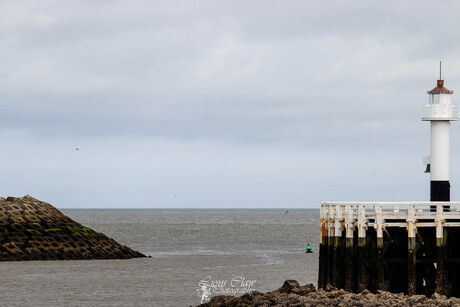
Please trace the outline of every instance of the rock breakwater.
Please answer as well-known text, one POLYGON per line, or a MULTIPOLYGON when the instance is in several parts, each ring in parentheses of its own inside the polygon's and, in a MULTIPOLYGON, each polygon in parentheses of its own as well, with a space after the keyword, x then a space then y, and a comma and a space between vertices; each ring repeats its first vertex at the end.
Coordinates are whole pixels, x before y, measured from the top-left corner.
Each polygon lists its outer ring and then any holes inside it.
POLYGON ((125 246, 106 236, 80 224, 65 215, 48 203, 40 201, 28 195, 23 197, 16 197, 0 198, 0 261, 47 260, 107 259, 124 259, 144 257, 146 256, 125 246))
POLYGON ((310 284, 305 286, 300 286, 298 282, 294 280, 287 280, 280 289, 272 292, 262 293, 256 291, 245 294, 239 297, 227 296, 216 296, 211 298, 210 302, 200 305, 200 307, 235 307, 264 306, 294 306, 298 307, 305 306, 322 306, 326 307, 337 306, 345 307, 352 306, 427 306, 460 306, 460 299, 455 297, 448 298, 444 295, 434 294, 429 298, 423 295, 415 295, 409 296, 402 293, 392 293, 385 291, 378 291, 374 294, 367 289, 358 294, 352 293, 337 289, 328 285, 325 289, 316 290, 314 285, 310 284))

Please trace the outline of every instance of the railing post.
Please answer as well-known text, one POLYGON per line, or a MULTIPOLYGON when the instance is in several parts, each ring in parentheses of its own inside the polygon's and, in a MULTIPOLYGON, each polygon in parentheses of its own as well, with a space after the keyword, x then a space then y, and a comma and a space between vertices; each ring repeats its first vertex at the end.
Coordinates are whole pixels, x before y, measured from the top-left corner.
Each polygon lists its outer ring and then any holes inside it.
POLYGON ((416 295, 416 226, 415 213, 415 209, 414 205, 408 205, 408 215, 406 220, 408 236, 408 295, 416 295))

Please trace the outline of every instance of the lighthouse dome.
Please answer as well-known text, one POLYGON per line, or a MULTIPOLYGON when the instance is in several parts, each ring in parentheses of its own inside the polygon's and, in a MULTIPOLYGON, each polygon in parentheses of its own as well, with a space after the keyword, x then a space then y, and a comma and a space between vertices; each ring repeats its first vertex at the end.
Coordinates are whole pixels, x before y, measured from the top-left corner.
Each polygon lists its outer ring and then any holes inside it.
POLYGON ((437 86, 431 90, 426 93, 431 94, 453 94, 453 91, 450 90, 444 87, 444 80, 437 80, 437 86))

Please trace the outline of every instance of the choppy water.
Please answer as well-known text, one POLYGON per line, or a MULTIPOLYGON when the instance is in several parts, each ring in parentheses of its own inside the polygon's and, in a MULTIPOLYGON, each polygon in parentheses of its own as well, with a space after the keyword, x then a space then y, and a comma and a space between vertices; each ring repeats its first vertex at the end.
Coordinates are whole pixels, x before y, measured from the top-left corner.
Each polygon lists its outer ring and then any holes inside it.
POLYGON ((195 306, 201 302, 197 292, 200 280, 208 276, 214 281, 230 281, 236 277, 243 277, 248 281, 255 281, 253 288, 258 291, 277 290, 286 279, 297 279, 301 284, 316 283, 318 262, 318 224, 319 210, 290 210, 286 215, 284 210, 157 210, 61 210, 64 214, 97 231, 102 232, 118 241, 152 257, 144 259, 120 260, 6 262, 0 263, 0 273, 3 279, 0 285, 0 297, 2 306, 195 306), (315 254, 304 254, 307 242, 315 249, 315 254))

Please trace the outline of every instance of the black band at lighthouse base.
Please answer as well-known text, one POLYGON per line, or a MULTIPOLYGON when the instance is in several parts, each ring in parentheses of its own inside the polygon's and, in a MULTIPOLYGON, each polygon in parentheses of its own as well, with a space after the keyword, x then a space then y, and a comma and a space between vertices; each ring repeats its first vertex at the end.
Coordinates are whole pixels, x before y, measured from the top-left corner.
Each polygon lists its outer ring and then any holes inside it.
POLYGON ((430 201, 450 201, 450 182, 448 181, 431 181, 430 190, 430 201))

